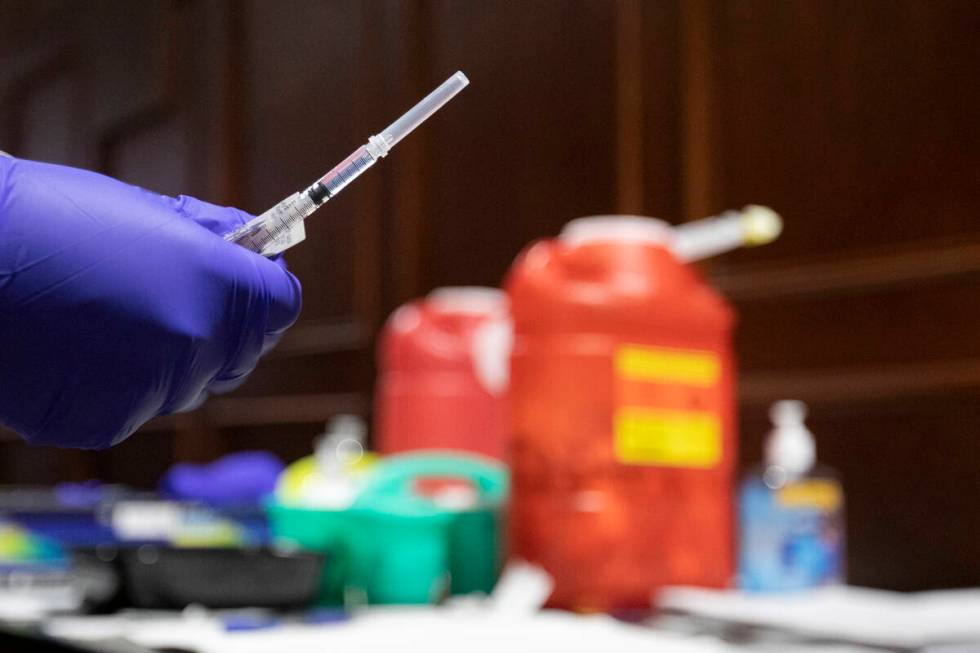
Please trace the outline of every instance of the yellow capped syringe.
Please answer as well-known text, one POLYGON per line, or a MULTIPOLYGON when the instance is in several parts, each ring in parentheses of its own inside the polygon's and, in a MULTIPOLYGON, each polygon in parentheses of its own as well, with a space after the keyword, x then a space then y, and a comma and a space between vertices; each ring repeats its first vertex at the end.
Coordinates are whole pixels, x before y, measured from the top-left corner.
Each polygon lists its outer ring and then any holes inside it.
POLYGON ((677 257, 683 261, 694 261, 712 257, 743 246, 749 247, 767 244, 776 239, 782 231, 782 219, 776 212, 766 206, 750 205, 739 211, 734 210, 725 212, 720 215, 688 222, 674 227, 672 249, 677 257))

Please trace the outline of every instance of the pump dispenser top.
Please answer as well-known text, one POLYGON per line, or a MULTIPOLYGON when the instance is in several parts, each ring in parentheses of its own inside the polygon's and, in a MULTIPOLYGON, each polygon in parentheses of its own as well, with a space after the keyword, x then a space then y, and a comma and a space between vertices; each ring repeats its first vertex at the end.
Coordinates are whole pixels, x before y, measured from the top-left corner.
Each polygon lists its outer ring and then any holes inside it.
POLYGON ((765 460, 767 466, 781 467, 788 477, 797 477, 807 473, 815 464, 816 458, 814 437, 805 424, 807 408, 804 402, 792 400, 776 401, 770 409, 770 418, 774 426, 768 437, 765 448, 765 460))

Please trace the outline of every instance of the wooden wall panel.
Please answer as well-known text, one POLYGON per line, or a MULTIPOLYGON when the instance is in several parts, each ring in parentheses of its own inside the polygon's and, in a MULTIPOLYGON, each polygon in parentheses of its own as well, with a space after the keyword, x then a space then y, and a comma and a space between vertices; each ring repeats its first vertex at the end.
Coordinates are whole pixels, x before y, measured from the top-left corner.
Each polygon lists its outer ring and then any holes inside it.
POLYGON ((820 296, 791 296, 740 302, 742 323, 736 336, 744 371, 775 369, 799 370, 958 359, 980 357, 980 305, 977 295, 980 287, 980 273, 942 283, 920 283, 903 287, 820 296))
POLYGON ((752 254, 754 260, 857 250, 870 246, 941 236, 976 234, 980 192, 980 126, 974 118, 980 98, 976 64, 980 51, 976 36, 980 23, 976 2, 826 2, 753 0, 721 3, 716 12, 718 48, 715 54, 719 71, 717 103, 721 122, 718 164, 719 198, 736 205, 766 199, 785 213, 789 227, 778 245, 752 254))
MULTIPOLYGON (((361 37, 362 4, 355 1, 325 3, 311 2, 251 3, 247 10, 246 54, 247 66, 247 167, 245 207, 259 213, 290 193, 305 187, 361 144, 382 125, 370 124, 371 112, 365 113, 358 93, 362 53, 371 45, 361 37)), ((295 272, 306 282, 303 320, 354 317, 355 296, 366 289, 357 286, 356 260, 364 244, 356 241, 358 221, 375 219, 364 211, 364 201, 372 183, 362 178, 311 220, 303 248, 290 252, 289 261, 295 272)))
POLYGON ((617 126, 622 138, 637 138, 643 144, 639 152, 642 175, 640 193, 643 203, 639 213, 676 222, 693 217, 699 217, 682 190, 685 179, 683 171, 687 155, 683 145, 682 127, 687 124, 690 108, 681 97, 684 73, 689 64, 686 60, 687 43, 681 35, 683 3, 640 1, 640 17, 641 21, 639 79, 621 78, 619 83, 640 86, 642 107, 639 125, 631 125, 621 120, 617 126))
POLYGON ((84 40, 82 44, 84 61, 91 71, 90 92, 91 120, 95 129, 112 131, 123 121, 133 121, 135 117, 174 103, 177 92, 193 92, 185 85, 177 86, 185 79, 178 79, 177 56, 180 3, 162 1, 121 3, 115 0, 98 0, 79 12, 80 26, 84 40))
POLYGON ((426 255, 421 290, 448 284, 498 285, 517 252, 532 239, 555 234, 568 219, 616 211, 616 148, 615 3, 554 1, 529 3, 467 3, 441 2, 428 4, 426 51, 429 68, 428 85, 434 85, 457 69, 463 69, 473 82, 445 112, 426 125, 425 137, 428 148, 427 200, 425 214, 426 255))
POLYGON ((190 137, 175 118, 171 118, 140 130, 113 148, 109 168, 114 174, 130 183, 153 189, 157 192, 174 196, 185 193, 191 185, 191 175, 186 162, 190 160, 188 141, 190 137))
POLYGON ((980 514, 980 469, 977 462, 980 386, 980 283, 980 222, 980 127, 971 117, 980 98, 976 61, 980 60, 980 12, 976 3, 749 1, 710 3, 712 152, 708 191, 713 208, 768 203, 785 215, 785 233, 776 244, 727 256, 706 266, 710 276, 734 300, 740 316, 737 344, 741 364, 742 464, 759 461, 769 401, 788 396, 810 401, 820 457, 842 469, 850 503, 850 579, 857 583, 904 589, 972 584, 980 580, 976 515, 980 514))
POLYGON ((18 148, 26 157, 72 165, 76 159, 73 146, 77 141, 74 132, 78 98, 76 79, 66 70, 31 89, 23 99, 18 109, 19 126, 22 136, 18 148))
MULTIPOLYGON (((380 78, 381 64, 372 53, 381 40, 371 35, 376 3, 345 2, 323 3, 294 1, 281 3, 247 2, 241 14, 242 95, 244 103, 243 177, 240 181, 242 207, 257 214, 320 176, 384 126, 385 96, 366 80, 380 78)), ((372 382, 373 334, 380 320, 381 234, 379 230, 382 187, 377 170, 372 170, 317 214, 307 226, 307 241, 288 254, 287 261, 304 286, 304 308, 299 322, 284 338, 282 344, 236 395, 266 407, 254 413, 233 398, 224 403, 220 414, 232 420, 223 425, 238 438, 239 429, 253 426, 268 435, 270 423, 299 424, 303 449, 329 416, 338 412, 367 413, 372 382)), ((201 414, 211 423, 220 417, 207 408, 201 414)))

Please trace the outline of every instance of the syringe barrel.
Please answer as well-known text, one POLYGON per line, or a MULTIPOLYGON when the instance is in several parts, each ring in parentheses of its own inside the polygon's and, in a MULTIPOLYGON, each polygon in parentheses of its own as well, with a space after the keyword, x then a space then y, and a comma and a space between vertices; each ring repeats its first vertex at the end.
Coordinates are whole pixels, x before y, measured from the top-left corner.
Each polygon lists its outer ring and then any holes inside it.
POLYGON ((312 199, 307 192, 293 194, 239 228, 224 236, 225 240, 235 243, 257 253, 267 254, 279 238, 285 238, 292 229, 316 209, 318 205, 312 199))
POLYGON ((458 71, 408 111, 390 125, 379 134, 387 144, 388 148, 392 147, 439 109, 459 92, 469 84, 469 80, 462 72, 458 71))
POLYGON ((379 159, 369 151, 369 145, 364 145, 359 148, 319 179, 317 183, 325 187, 329 198, 337 194, 370 167, 379 159))

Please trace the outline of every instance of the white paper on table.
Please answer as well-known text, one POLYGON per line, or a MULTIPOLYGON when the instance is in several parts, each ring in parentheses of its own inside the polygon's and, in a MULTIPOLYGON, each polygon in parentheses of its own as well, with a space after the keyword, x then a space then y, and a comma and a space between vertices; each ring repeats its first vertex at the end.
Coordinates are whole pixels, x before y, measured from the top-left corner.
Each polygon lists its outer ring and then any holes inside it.
POLYGON ((682 587, 668 588, 658 594, 657 603, 662 608, 721 621, 771 628, 808 636, 890 647, 918 648, 941 643, 980 642, 980 590, 955 590, 906 594, 881 590, 842 586, 824 588, 808 592, 769 594, 682 587))
POLYGON ((441 607, 410 607, 366 608, 345 622, 317 625, 288 624, 265 630, 226 632, 214 616, 183 618, 179 615, 157 619, 135 619, 122 616, 69 618, 56 619, 44 629, 50 636, 94 642, 121 638, 149 648, 184 648, 205 653, 268 653, 274 651, 293 653, 322 653, 332 651, 355 651, 359 653, 461 653, 505 653, 558 651, 565 653, 604 651, 619 653, 729 653, 744 650, 707 637, 693 637, 656 631, 623 623, 604 615, 577 615, 553 610, 529 615, 502 614, 495 610, 456 609, 441 607))

